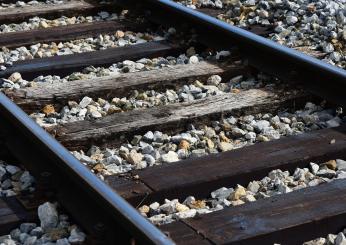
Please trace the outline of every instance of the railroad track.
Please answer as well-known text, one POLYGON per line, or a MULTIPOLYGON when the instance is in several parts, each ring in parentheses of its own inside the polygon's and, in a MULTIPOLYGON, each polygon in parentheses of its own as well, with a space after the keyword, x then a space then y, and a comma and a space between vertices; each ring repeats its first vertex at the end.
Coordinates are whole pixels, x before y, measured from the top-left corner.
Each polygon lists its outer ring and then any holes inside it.
MULTIPOLYGON (((326 55, 311 53, 311 57, 267 40, 273 31, 273 26, 250 25, 243 30, 209 17, 220 15, 220 11, 213 9, 192 10, 170 1, 160 0, 99 2, 75 0, 32 3, 6 0, 0 9, 0 78, 2 93, 0 97, 0 201, 0 236, 0 243, 39 244, 46 242, 61 244, 240 244, 300 244, 324 236, 328 243, 339 244, 346 241, 342 232, 345 227, 346 169, 346 119, 342 110, 345 104, 346 71, 320 60, 326 55), (71 221, 66 225, 67 216, 58 216, 58 212, 67 213, 71 221)), ((322 238, 309 244, 324 244, 322 238)))

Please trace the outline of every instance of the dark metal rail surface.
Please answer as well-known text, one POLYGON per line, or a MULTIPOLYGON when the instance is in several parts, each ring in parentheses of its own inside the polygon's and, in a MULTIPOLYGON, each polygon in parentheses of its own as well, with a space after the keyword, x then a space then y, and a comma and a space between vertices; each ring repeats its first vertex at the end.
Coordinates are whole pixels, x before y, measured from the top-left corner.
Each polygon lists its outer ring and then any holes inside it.
POLYGON ((169 0, 114 0, 115 3, 123 5, 129 8, 135 8, 139 11, 146 11, 148 18, 156 20, 156 23, 170 25, 175 27, 179 25, 189 29, 193 28, 198 35, 198 41, 203 40, 211 47, 229 49, 235 46, 239 48, 240 54, 248 60, 250 64, 261 70, 276 76, 284 81, 295 82, 302 83, 314 93, 327 99, 334 103, 346 106, 346 97, 344 93, 346 86, 346 71, 342 69, 279 44, 275 42, 224 22, 169 0))
MULTIPOLYGON (((128 243, 134 237, 138 243, 149 244, 175 244, 169 238, 142 216, 136 210, 85 167, 62 146, 4 95, 0 92, 0 135, 4 139, 6 147, 36 176, 45 176, 55 189, 58 199, 80 224, 102 244, 121 244, 128 243)), ((179 25, 195 29, 201 40, 216 48, 230 49, 236 46, 249 63, 259 69, 275 75, 286 81, 295 82, 300 82, 319 95, 341 105, 346 105, 346 99, 344 93, 346 86, 346 71, 323 62, 231 25, 168 0, 143 0, 139 1, 129 0, 114 0, 115 4, 124 4, 128 7, 140 7, 141 11, 146 11, 148 18, 154 20, 159 18, 160 23, 175 26, 179 25)))
POLYGON ((49 173, 49 177, 52 184, 56 189, 56 193, 65 208, 71 212, 72 216, 90 232, 99 234, 104 244, 124 244, 129 242, 131 238, 136 238, 137 242, 145 244, 173 244, 173 242, 152 224, 138 213, 136 209, 129 204, 82 164, 68 151, 49 134, 37 124, 24 112, 8 98, 4 94, 0 93, 0 133, 10 151, 36 176, 49 173))

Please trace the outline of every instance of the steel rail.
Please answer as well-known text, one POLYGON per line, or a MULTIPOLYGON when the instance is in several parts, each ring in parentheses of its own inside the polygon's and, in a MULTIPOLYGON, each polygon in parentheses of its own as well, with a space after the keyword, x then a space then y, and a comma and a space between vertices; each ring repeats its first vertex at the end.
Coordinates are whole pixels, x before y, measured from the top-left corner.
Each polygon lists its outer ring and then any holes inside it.
POLYGON ((209 47, 229 49, 234 45, 239 48, 240 54, 248 60, 250 64, 262 71, 267 72, 285 81, 302 83, 312 92, 329 100, 334 103, 346 106, 346 97, 344 92, 346 88, 346 71, 342 69, 279 44, 275 42, 242 29, 182 5, 169 0, 112 0, 117 4, 124 5, 130 8, 135 8, 139 11, 146 11, 148 18, 160 24, 171 25, 175 27, 179 25, 194 29, 198 35, 198 40, 205 40, 209 47))
POLYGON ((157 228, 146 219, 134 208, 83 165, 67 150, 49 134, 30 118, 21 109, 2 93, 0 93, 0 132, 8 148, 36 176, 43 172, 47 173, 51 173, 52 184, 56 187, 57 195, 62 197, 62 201, 76 213, 72 214, 73 218, 82 222, 89 221, 92 225, 105 226, 101 235, 107 237, 103 244, 119 244, 124 231, 131 235, 127 238, 135 237, 137 242, 145 244, 175 244, 157 228), (77 206, 77 211, 72 208, 77 206))

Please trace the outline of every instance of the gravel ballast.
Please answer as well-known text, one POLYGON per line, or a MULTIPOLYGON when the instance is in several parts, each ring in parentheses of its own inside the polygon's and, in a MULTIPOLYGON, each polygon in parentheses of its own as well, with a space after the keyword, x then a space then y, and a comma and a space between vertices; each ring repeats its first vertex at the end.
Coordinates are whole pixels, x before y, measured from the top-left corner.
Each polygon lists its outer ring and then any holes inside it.
POLYGON ((313 130, 324 128, 336 127, 346 122, 346 118, 341 116, 338 111, 311 103, 307 103, 305 107, 301 110, 294 111, 284 110, 275 115, 269 114, 262 114, 250 115, 239 117, 228 116, 218 121, 213 121, 208 125, 203 125, 196 127, 190 124, 186 131, 173 135, 166 134, 159 131, 149 131, 143 135, 136 135, 127 143, 122 144, 121 147, 109 149, 101 149, 96 146, 92 146, 86 154, 83 151, 73 152, 76 158, 89 167, 95 173, 102 178, 105 175, 109 175, 123 173, 136 169, 140 169, 164 163, 174 162, 191 157, 198 157, 239 148, 259 142, 274 140, 286 136, 299 134, 313 130))
MULTIPOLYGON (((192 195, 182 201, 177 199, 171 200, 166 199, 164 203, 152 203, 149 205, 143 205, 138 209, 140 213, 156 225, 160 225, 170 223, 176 220, 195 217, 202 214, 209 213, 221 210, 227 207, 237 206, 242 204, 277 195, 284 194, 307 187, 311 187, 326 183, 336 179, 341 179, 346 178, 346 161, 340 159, 336 159, 320 164, 310 163, 308 168, 296 168, 294 172, 284 171, 277 169, 270 172, 267 176, 260 180, 251 181, 246 187, 239 185, 229 188, 223 187, 211 192, 210 197, 205 199, 196 200, 192 195)), ((341 244, 339 243, 331 243, 334 244, 341 244)))
POLYGON ((68 216, 59 212, 58 204, 54 203, 46 202, 38 207, 38 217, 40 222, 39 224, 33 223, 23 223, 17 228, 11 231, 9 235, 0 236, 0 244, 9 245, 51 245, 55 244, 58 245, 81 244, 86 240, 86 234, 77 226, 71 223, 68 216))
POLYGON ((231 53, 227 51, 222 51, 214 53, 207 53, 197 54, 194 47, 190 47, 186 52, 175 57, 171 56, 165 57, 158 57, 150 59, 148 58, 143 58, 135 61, 131 60, 125 60, 121 62, 115 63, 108 67, 98 67, 90 66, 80 71, 76 72, 64 77, 50 75, 37 77, 29 81, 22 77, 22 76, 19 72, 14 73, 6 79, 4 78, 0 79, 0 89, 18 89, 28 87, 35 87, 44 84, 50 84, 65 83, 70 81, 91 79, 98 77, 115 76, 121 74, 133 72, 154 70, 179 64, 190 64, 193 59, 195 64, 201 61, 212 61, 216 62, 222 59, 226 59, 231 53))
POLYGON ((272 26, 274 30, 268 38, 291 48, 296 48, 301 51, 309 53, 317 51, 324 53, 323 60, 329 63, 345 69, 346 65, 346 4, 345 0, 323 0, 319 1, 307 0, 295 1, 279 0, 200 0, 178 1, 190 7, 195 8, 210 7, 224 10, 223 14, 219 14, 217 18, 239 27, 247 27, 255 25, 272 26))
POLYGON ((66 0, 52 0, 38 1, 34 0, 32 1, 18 1, 14 3, 0 3, 0 10, 3 10, 9 8, 21 8, 30 6, 34 6, 51 5, 59 5, 63 4, 67 2, 66 0))
MULTIPOLYGON (((39 58, 75 54, 88 52, 102 50, 109 48, 120 47, 148 42, 149 41, 159 41, 164 39, 164 38, 152 33, 145 33, 126 31, 119 30, 113 34, 101 34, 96 37, 92 37, 65 42, 55 43, 56 42, 48 43, 40 43, 32 45, 28 48, 23 46, 15 49, 9 49, 4 46, 0 52, 0 64, 3 63, 9 66, 13 64, 13 62, 24 60, 30 60, 35 58, 39 58)), ((0 68, 5 71, 6 66, 2 65, 0 68)))
POLYGON ((34 180, 33 176, 31 176, 29 172, 18 167, 14 165, 6 163, 5 161, 0 160, 0 197, 7 197, 16 195, 25 192, 33 192, 34 190, 34 180))
POLYGON ((38 16, 31 18, 26 21, 20 23, 2 24, 0 26, 0 33, 16 32, 21 31, 26 31, 38 29, 44 29, 52 27, 66 26, 69 25, 87 23, 91 23, 99 21, 103 21, 116 20, 123 19, 125 12, 121 12, 120 14, 101 11, 97 15, 93 16, 84 16, 82 15, 70 17, 62 16, 60 18, 52 19, 43 18, 38 16))
POLYGON ((55 112, 54 105, 46 105, 40 112, 31 114, 31 117, 35 119, 38 124, 45 127, 58 124, 84 120, 93 120, 116 113, 139 109, 147 108, 182 102, 191 102, 208 97, 229 93, 236 94, 243 90, 254 88, 261 88, 274 89, 278 87, 280 82, 267 76, 261 75, 246 78, 242 76, 237 76, 227 82, 222 82, 221 76, 214 75, 203 81, 196 80, 191 84, 180 85, 173 89, 168 89, 162 92, 153 90, 143 91, 134 90, 131 96, 120 98, 116 97, 109 100, 99 98, 94 100, 89 97, 85 97, 78 101, 69 101, 59 112, 55 112))

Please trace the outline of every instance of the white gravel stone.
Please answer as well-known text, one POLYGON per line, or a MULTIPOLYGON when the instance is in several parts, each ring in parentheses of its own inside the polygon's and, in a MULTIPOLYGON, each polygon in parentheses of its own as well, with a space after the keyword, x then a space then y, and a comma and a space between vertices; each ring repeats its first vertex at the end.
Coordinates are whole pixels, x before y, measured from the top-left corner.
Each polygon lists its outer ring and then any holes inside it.
POLYGON ((218 75, 212 75, 212 76, 208 78, 207 83, 207 84, 216 86, 220 84, 222 80, 222 78, 218 75))
POLYGON ((161 156, 162 157, 162 161, 165 163, 169 163, 179 161, 178 154, 173 151, 169 151, 168 153, 161 156))
POLYGON ((313 174, 317 174, 317 173, 319 170, 319 165, 311 162, 310 165, 311 171, 313 174))
POLYGON ((216 17, 238 27, 246 28, 254 25, 271 26, 275 26, 274 32, 269 34, 268 38, 281 44, 298 49, 311 55, 314 53, 321 53, 321 59, 331 64, 346 68, 346 57, 343 49, 341 53, 334 51, 339 51, 340 47, 344 47, 346 39, 346 32, 344 27, 346 22, 345 5, 345 0, 329 0, 313 1, 309 0, 293 1, 284 1, 278 0, 274 1, 260 0, 252 0, 240 1, 236 0, 228 1, 223 1, 222 6, 213 0, 204 1, 204 0, 193 1, 189 0, 185 0, 180 2, 193 9, 206 7, 223 8, 223 13, 216 17))
MULTIPOLYGON (((202 214, 219 211, 225 207, 229 207, 241 205, 248 202, 255 202, 256 200, 290 192, 311 186, 315 186, 335 179, 335 175, 322 178, 317 175, 310 172, 308 168, 298 168, 291 174, 287 171, 283 171, 279 169, 273 170, 265 177, 259 181, 251 181, 246 189, 239 185, 235 186, 235 189, 223 187, 211 192, 210 198, 197 200, 192 196, 187 197, 181 205, 178 199, 171 200, 165 200, 165 203, 160 206, 157 202, 150 205, 153 210, 157 210, 159 212, 148 213, 149 220, 158 225, 170 223, 176 220, 195 217, 198 214, 202 214), (176 208, 181 206, 186 208, 180 210, 176 208)), ((337 235, 328 235, 327 240, 333 241, 329 244, 342 244, 345 240, 344 234, 340 233, 337 235), (334 240, 337 241, 340 243, 334 243, 334 240)), ((310 164, 310 166, 321 166, 320 168, 324 170, 326 166, 333 166, 326 163, 314 164, 310 164)), ((315 245, 322 240, 316 240, 306 243, 306 245, 315 245)))
POLYGON ((198 57, 196 56, 191 56, 189 59, 189 63, 191 64, 195 64, 199 62, 198 57))
MULTIPOLYGON (((108 48, 119 47, 142 43, 149 41, 157 41, 165 39, 155 34, 145 33, 137 33, 126 31, 124 37, 119 38, 116 34, 101 34, 96 37, 90 37, 82 39, 78 39, 65 42, 55 43, 56 42, 46 43, 40 43, 34 44, 29 47, 21 47, 10 49, 4 47, 0 52, 0 57, 8 67, 15 62, 23 60, 31 60, 29 59, 48 57, 75 54, 107 49, 108 48)), ((20 74, 16 72, 17 76, 16 78, 19 78, 20 74)), ((15 79, 16 84, 21 79, 15 79)))
POLYGON ((51 203, 45 203, 39 206, 38 211, 39 218, 41 222, 41 226, 36 227, 36 224, 32 223, 24 223, 20 225, 20 229, 18 228, 11 231, 10 234, 2 237, 0 237, 0 244, 18 244, 22 245, 57 244, 62 245, 77 244, 81 244, 85 242, 86 236, 76 225, 70 224, 68 216, 63 214, 58 215, 58 212, 55 205, 51 203))
POLYGON ((247 189, 253 193, 255 193, 255 194, 259 191, 260 187, 259 183, 257 181, 253 181, 251 182, 250 182, 247 188, 247 189))
POLYGON ((346 161, 345 161, 341 159, 337 159, 336 162, 338 171, 339 170, 341 170, 346 171, 346 161))
POLYGON ((191 218, 195 216, 197 212, 195 209, 190 209, 190 210, 179 212, 174 214, 173 217, 174 218, 178 219, 182 219, 191 218))
POLYGON ((346 245, 346 240, 345 236, 341 231, 339 234, 338 232, 337 238, 336 236, 335 243, 333 244, 338 245, 346 245))
POLYGON ((85 108, 86 107, 92 102, 92 98, 88 97, 84 97, 80 102, 79 105, 81 108, 85 108))

